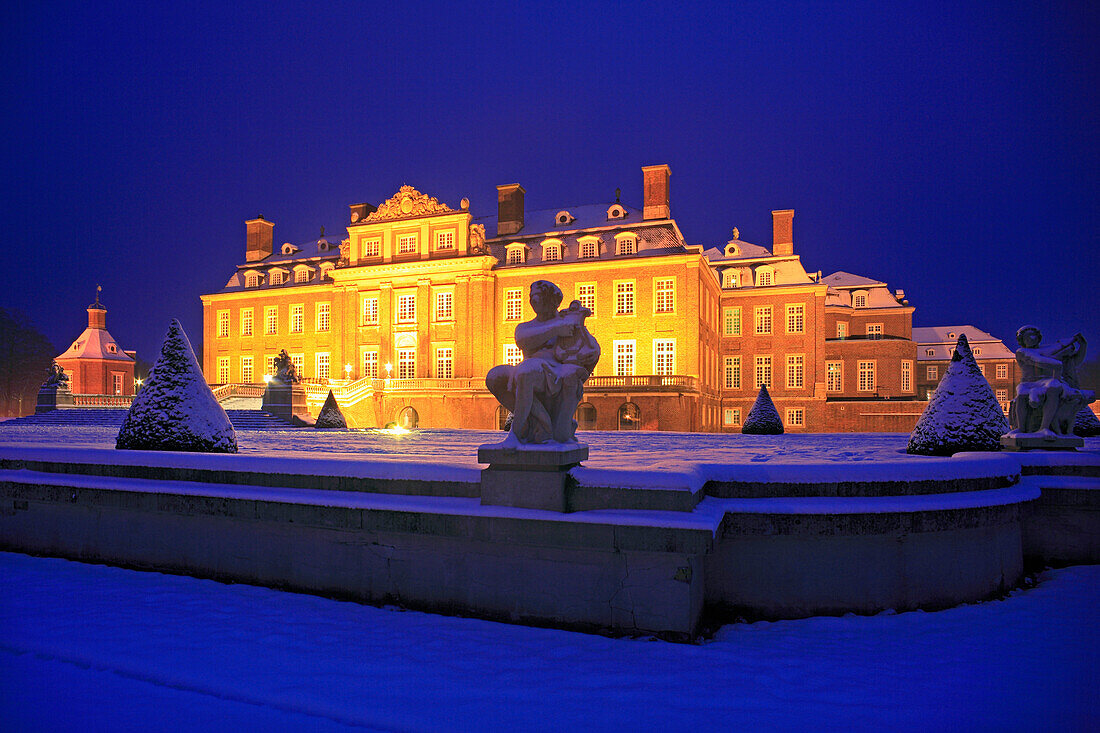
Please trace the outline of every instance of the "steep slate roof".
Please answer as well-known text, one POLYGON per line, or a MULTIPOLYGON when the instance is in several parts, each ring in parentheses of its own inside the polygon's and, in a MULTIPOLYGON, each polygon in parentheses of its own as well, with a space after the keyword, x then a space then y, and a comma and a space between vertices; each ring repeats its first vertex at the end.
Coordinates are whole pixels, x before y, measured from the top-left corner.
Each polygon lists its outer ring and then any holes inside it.
POLYGON ((518 238, 546 235, 553 236, 553 232, 559 232, 606 227, 616 227, 626 224, 637 225, 643 223, 642 210, 619 203, 626 213, 625 217, 608 220, 607 211, 616 202, 609 202, 605 204, 589 204, 577 206, 527 211, 524 215, 524 226, 519 232, 503 237, 496 237, 497 215, 478 217, 474 222, 485 225, 488 240, 505 239, 512 241, 518 238), (562 211, 566 211, 575 218, 571 223, 560 225, 556 223, 556 215, 562 211))
MULTIPOLYGON (((646 225, 640 226, 624 226, 620 228, 633 232, 638 238, 638 252, 633 255, 615 255, 614 232, 572 231, 576 226, 567 227, 571 234, 566 235, 560 232, 529 234, 518 233, 504 238, 496 238, 487 242, 491 254, 499 260, 495 269, 518 268, 542 263, 543 250, 542 243, 547 238, 561 239, 563 246, 562 258, 559 262, 593 261, 609 259, 624 260, 688 252, 687 248, 681 243, 671 225, 646 225), (598 258, 579 259, 580 246, 579 237, 597 236, 600 240, 598 258), (509 265, 506 260, 507 244, 522 243, 528 247, 528 254, 525 263, 509 265)), ((619 227, 620 220, 605 223, 619 227)))
POLYGON ((981 348, 981 354, 974 354, 977 360, 999 359, 1014 359, 1014 353, 1000 340, 988 333, 969 325, 925 327, 913 327, 912 332, 912 340, 918 344, 918 360, 925 361, 947 360, 951 358, 959 335, 964 333, 972 349, 981 348), (929 349, 933 349, 933 355, 926 354, 929 349))
POLYGON ((880 286, 885 287, 886 283, 850 273, 838 271, 822 278, 821 282, 832 287, 841 288, 848 288, 871 287, 880 286))
POLYGON ((708 248, 705 253, 708 260, 712 262, 722 262, 773 256, 772 252, 765 247, 747 242, 743 240, 737 240, 741 253, 736 255, 725 255, 725 247, 716 247, 708 248))
POLYGON ((246 289, 244 285, 244 273, 255 270, 263 272, 279 266, 289 272, 288 281, 278 285, 272 285, 265 281, 255 288, 246 288, 251 291, 257 290, 276 289, 298 285, 306 285, 319 283, 317 271, 313 273, 310 280, 305 283, 293 283, 293 266, 308 264, 316 268, 323 262, 337 262, 340 254, 339 246, 344 237, 331 237, 327 236, 322 239, 314 239, 295 245, 299 251, 288 255, 282 254, 283 244, 274 245, 274 253, 260 261, 238 264, 237 269, 220 292, 232 292, 246 289), (321 250, 321 241, 327 242, 328 248, 326 252, 321 250))
POLYGON ((123 352, 115 340, 106 329, 88 327, 66 351, 59 355, 56 359, 71 359, 75 358, 113 360, 125 362, 134 362, 133 358, 123 352), (113 345, 116 351, 112 354, 108 349, 108 345, 113 345))

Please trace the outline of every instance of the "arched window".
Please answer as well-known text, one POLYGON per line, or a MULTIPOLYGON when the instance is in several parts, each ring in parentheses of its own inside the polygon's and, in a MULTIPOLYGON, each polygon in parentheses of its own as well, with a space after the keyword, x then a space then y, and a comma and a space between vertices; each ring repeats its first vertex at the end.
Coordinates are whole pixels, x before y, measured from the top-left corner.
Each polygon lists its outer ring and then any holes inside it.
POLYGON ((863 293, 853 294, 853 307, 858 308, 862 308, 866 307, 867 298, 866 294, 863 293))
POLYGON ((934 356, 934 349, 928 348, 930 349, 926 349, 926 355, 929 356, 934 356))
POLYGON ((399 413, 396 421, 398 426, 410 430, 417 428, 419 420, 418 412, 411 406, 405 406, 399 413))
POLYGON ((723 287, 730 288, 736 288, 740 287, 740 271, 732 268, 724 271, 723 274, 723 287))
POLYGON ((554 239, 548 239, 543 242, 542 249, 542 259, 544 262, 561 261, 562 257, 562 244, 560 240, 554 239))
POLYGON ((523 264, 526 260, 526 247, 520 244, 507 245, 506 264, 523 264))
POLYGON ((592 430, 596 429, 596 409, 590 402, 582 402, 578 407, 576 413, 576 420, 578 424, 578 429, 583 430, 592 430))
POLYGON ((245 274, 245 286, 249 288, 254 288, 259 286, 260 278, 259 274, 255 272, 250 272, 245 274))
POLYGON ((636 430, 640 428, 640 408, 634 403, 629 402, 622 404, 618 411, 618 430, 636 430))
POLYGON ((759 287, 772 286, 774 283, 774 269, 769 266, 762 266, 756 270, 756 286, 759 287))
POLYGON ((615 235, 616 249, 616 255, 629 255, 638 253, 638 239, 636 234, 632 232, 626 232, 615 235))
POLYGON ((578 240, 580 248, 578 256, 582 259, 593 259, 599 257, 599 239, 594 236, 582 238, 578 240))
POLYGON ((331 273, 335 266, 331 263, 325 263, 320 266, 320 279, 322 280, 331 279, 331 273))

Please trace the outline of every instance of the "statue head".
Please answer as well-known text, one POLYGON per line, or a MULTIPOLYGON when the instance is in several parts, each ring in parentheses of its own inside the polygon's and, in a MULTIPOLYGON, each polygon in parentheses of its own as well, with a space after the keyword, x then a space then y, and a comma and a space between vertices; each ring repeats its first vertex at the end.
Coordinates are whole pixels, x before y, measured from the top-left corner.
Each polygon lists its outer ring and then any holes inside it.
POLYGON ((1042 338, 1040 330, 1036 327, 1031 325, 1025 325, 1020 328, 1016 334, 1017 343, 1022 347, 1027 348, 1034 348, 1038 346, 1042 338))
POLYGON ((562 292, 554 283, 544 280, 534 281, 530 287, 530 304, 538 316, 545 317, 556 312, 563 298, 562 292))

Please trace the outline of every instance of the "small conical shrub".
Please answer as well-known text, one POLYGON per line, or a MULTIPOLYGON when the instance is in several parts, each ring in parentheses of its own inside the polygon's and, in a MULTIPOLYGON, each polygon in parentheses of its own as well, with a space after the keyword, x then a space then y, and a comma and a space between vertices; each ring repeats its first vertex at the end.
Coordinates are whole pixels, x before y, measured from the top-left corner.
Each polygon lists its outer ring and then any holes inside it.
POLYGON ((331 389, 316 419, 314 427, 319 428, 347 428, 346 421, 339 407, 331 389))
POLYGON ((778 435, 784 433, 783 423, 772 401, 765 385, 761 385, 757 398, 742 426, 742 434, 778 435))
POLYGON ((1084 407, 1077 413, 1073 430, 1074 434, 1081 437, 1090 437, 1100 435, 1100 421, 1089 407, 1084 407))
POLYGON ((960 335, 950 364, 911 434, 907 449, 907 453, 929 455, 950 455, 963 451, 992 451, 1001 449, 1000 438, 1010 428, 994 393, 976 363, 965 335, 960 335))
POLYGON ((178 320, 172 319, 158 358, 143 389, 136 395, 116 438, 116 448, 125 449, 237 453, 237 446, 235 431, 225 411, 218 403, 203 376, 189 341, 178 320))

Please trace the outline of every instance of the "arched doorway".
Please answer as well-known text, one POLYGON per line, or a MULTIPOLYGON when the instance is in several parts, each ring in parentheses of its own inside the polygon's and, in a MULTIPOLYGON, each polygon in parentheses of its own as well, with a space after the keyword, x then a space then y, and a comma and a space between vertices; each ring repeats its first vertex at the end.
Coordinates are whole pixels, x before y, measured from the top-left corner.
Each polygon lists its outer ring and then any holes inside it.
POLYGON ((578 405, 575 418, 580 430, 592 430, 596 429, 596 409, 590 402, 584 402, 578 405))
POLYGON ((640 408, 634 403, 629 402, 622 404, 618 411, 618 430, 636 430, 640 429, 640 408))
POLYGON ((411 406, 406 406, 398 414, 396 422, 399 427, 410 430, 418 427, 419 417, 417 411, 411 406))

